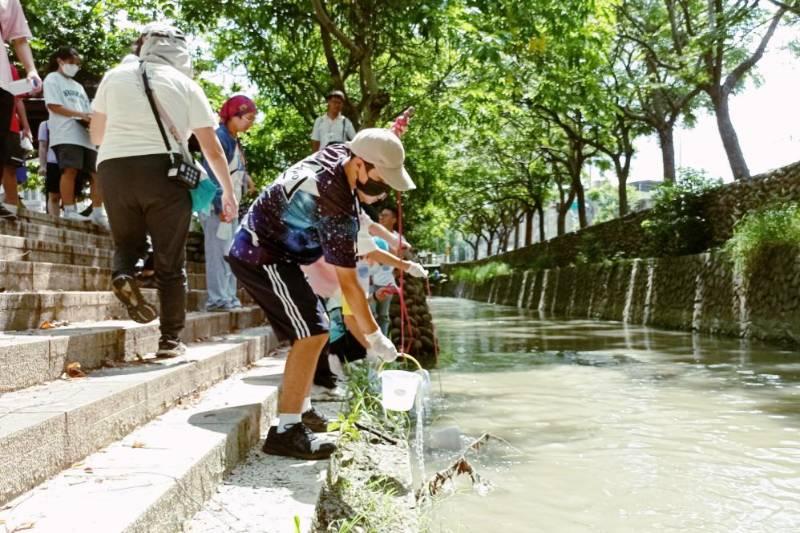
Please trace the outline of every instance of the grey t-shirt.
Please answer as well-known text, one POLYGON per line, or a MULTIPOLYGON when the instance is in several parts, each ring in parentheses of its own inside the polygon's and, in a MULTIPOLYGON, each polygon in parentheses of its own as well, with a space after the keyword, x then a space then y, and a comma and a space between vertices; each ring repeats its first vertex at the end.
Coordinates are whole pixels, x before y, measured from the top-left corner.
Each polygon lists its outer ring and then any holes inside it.
MULTIPOLYGON (((78 82, 58 72, 52 72, 44 79, 44 93, 45 103, 61 105, 74 111, 85 112, 91 112, 91 107, 88 97, 84 89, 78 82)), ((50 111, 48 122, 50 137, 50 146, 65 144, 77 145, 96 150, 96 146, 91 142, 88 129, 75 119, 50 111)))

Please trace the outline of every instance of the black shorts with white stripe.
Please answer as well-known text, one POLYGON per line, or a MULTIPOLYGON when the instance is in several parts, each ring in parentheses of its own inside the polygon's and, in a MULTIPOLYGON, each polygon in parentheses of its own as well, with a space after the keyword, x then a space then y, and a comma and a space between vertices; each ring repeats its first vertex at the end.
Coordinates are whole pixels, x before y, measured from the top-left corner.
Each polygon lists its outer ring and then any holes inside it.
POLYGON ((230 256, 226 258, 234 274, 248 292, 264 311, 270 323, 279 339, 292 341, 320 334, 327 334, 329 330, 329 320, 324 307, 308 283, 304 274, 296 263, 282 263, 267 265, 255 265, 230 256))

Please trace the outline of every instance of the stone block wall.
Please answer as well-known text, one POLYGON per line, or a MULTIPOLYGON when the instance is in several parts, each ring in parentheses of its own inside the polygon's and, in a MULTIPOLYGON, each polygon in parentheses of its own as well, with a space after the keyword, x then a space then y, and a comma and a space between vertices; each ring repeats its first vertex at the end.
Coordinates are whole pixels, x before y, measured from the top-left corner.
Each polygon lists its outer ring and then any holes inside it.
POLYGON ((735 269, 731 260, 721 251, 688 256, 626 260, 604 263, 575 265, 550 269, 519 270, 476 286, 451 281, 440 286, 440 295, 461 297, 537 311, 553 317, 610 320, 675 329, 759 339, 795 345, 800 344, 800 256, 795 249, 777 248, 762 255, 749 275, 744 276, 735 269))
MULTIPOLYGON (((579 231, 468 264, 479 264, 491 261, 503 261, 516 268, 555 266, 563 267, 574 263, 587 242, 597 246, 601 243, 604 256, 633 258, 646 256, 647 238, 640 224, 648 217, 648 211, 641 211, 624 217, 588 227, 579 231)), ((745 214, 775 203, 800 202, 800 161, 749 179, 723 185, 707 193, 704 199, 704 211, 711 227, 711 245, 716 246, 730 238, 735 224, 745 214)))

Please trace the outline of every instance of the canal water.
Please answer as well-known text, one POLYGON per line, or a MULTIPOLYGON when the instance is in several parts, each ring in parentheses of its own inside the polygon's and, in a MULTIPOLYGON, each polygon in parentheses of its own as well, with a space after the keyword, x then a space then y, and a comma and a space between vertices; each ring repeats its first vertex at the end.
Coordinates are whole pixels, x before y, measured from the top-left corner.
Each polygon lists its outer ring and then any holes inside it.
MULTIPOLYGON (((433 379, 434 398, 431 433, 451 437, 456 426, 463 433, 462 444, 486 431, 509 442, 494 441, 469 460, 491 487, 489 492, 473 490, 468 480, 456 483, 453 492, 435 504, 428 529, 439 532, 648 532, 652 531, 709 532, 800 532, 800 354, 779 348, 610 322, 578 320, 544 320, 537 313, 458 299, 433 298, 431 304, 444 363, 433 379)), ((457 452, 440 448, 427 451, 427 473, 450 463, 457 452)))

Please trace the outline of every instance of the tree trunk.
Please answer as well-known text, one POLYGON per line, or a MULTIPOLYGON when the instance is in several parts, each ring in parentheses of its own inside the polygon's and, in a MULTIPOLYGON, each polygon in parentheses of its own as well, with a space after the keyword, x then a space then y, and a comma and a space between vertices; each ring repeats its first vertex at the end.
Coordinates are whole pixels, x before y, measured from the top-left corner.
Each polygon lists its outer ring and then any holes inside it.
POLYGON ((477 236, 474 244, 468 241, 467 240, 468 243, 471 247, 473 251, 473 260, 477 262, 479 254, 479 249, 481 237, 477 236))
POLYGON ((565 235, 566 231, 566 216, 569 210, 569 207, 565 205, 566 206, 559 206, 558 212, 557 225, 557 236, 561 236, 565 235))
POLYGON ((619 212, 619 217, 624 217, 628 212, 629 208, 628 208, 627 185, 626 183, 627 177, 626 177, 625 181, 621 180, 619 181, 618 190, 619 212))
POLYGON ((526 247, 532 245, 533 233, 533 218, 534 214, 533 210, 529 209, 525 213, 525 238, 524 242, 526 247))
POLYGON ((714 101, 715 114, 719 132, 734 179, 746 179, 750 177, 750 172, 746 162, 739 143, 737 134, 733 125, 730 115, 728 94, 720 90, 721 93, 714 101))
POLYGON ((508 249, 508 244, 511 233, 511 228, 505 228, 501 234, 500 239, 498 254, 505 253, 508 249))
POLYGON ((573 183, 573 187, 575 187, 576 196, 578 204, 579 223, 580 229, 586 228, 588 224, 586 213, 585 196, 585 191, 579 176, 573 183))
POLYGON ((659 141, 662 153, 663 175, 664 182, 675 182, 676 178, 675 157, 673 129, 671 126, 658 130, 659 141))
POLYGON ((539 220, 539 236, 540 242, 545 242, 545 225, 544 210, 542 204, 537 204, 536 209, 539 220))

